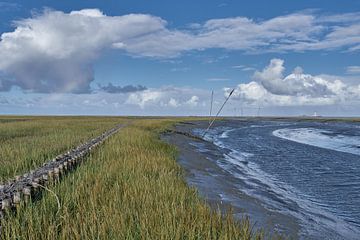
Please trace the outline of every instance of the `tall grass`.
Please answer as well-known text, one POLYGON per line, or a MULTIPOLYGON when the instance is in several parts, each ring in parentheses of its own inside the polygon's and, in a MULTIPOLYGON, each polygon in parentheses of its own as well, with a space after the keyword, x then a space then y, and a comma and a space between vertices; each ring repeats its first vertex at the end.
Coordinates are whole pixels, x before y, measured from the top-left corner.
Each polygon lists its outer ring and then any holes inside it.
POLYGON ((182 170, 176 162, 177 150, 173 147, 159 140, 159 133, 174 120, 162 120, 134 120, 132 124, 110 138, 90 155, 85 163, 74 172, 63 179, 60 184, 48 187, 55 193, 45 192, 43 198, 26 206, 20 207, 16 213, 11 213, 1 222, 2 228, 1 235, 2 239, 249 239, 253 238, 262 239, 261 234, 252 232, 249 220, 235 221, 230 214, 224 217, 210 209, 199 197, 195 189, 188 187, 184 181, 182 170), (57 203, 56 198, 60 200, 60 209, 57 203))
POLYGON ((2 116, 0 120, 0 182, 19 174, 22 174, 37 167, 59 154, 91 138, 112 127, 121 120, 117 118, 82 117, 6 117, 2 116))

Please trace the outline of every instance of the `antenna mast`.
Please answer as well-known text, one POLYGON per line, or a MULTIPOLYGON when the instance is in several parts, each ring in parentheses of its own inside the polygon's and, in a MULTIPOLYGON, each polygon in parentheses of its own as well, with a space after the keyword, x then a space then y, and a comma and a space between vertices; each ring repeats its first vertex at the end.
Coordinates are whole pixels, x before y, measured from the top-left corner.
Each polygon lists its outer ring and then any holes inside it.
POLYGON ((211 121, 212 112, 213 104, 213 91, 212 89, 211 96, 211 102, 210 107, 209 120, 209 124, 211 121))

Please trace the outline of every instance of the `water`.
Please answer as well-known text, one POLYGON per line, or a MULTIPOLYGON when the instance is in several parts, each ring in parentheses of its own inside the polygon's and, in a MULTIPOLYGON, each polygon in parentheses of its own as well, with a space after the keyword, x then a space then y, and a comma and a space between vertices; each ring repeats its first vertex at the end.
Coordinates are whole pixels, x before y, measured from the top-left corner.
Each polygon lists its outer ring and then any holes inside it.
MULTIPOLYGON (((205 138, 214 142, 214 144, 227 151, 222 160, 217 162, 220 167, 243 182, 240 190, 249 195, 261 200, 267 209, 293 216, 301 223, 301 239, 360 239, 360 124, 340 122, 329 122, 325 123, 317 122, 291 121, 234 121, 224 121, 208 133, 205 138)), ((195 129, 194 133, 200 135, 204 129, 195 129)))

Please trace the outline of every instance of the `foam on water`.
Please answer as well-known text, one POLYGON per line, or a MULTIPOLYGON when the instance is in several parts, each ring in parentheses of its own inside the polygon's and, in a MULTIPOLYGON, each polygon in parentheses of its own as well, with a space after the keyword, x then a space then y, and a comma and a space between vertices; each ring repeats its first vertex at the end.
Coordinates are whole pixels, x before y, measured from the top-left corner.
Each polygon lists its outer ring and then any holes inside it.
MULTIPOLYGON (((249 195, 262 200, 266 208, 294 216, 302 222, 303 227, 302 238, 309 239, 316 239, 320 236, 326 236, 330 239, 355 239, 360 233, 359 229, 339 215, 334 212, 329 210, 331 206, 314 197, 310 191, 308 194, 298 189, 287 182, 279 180, 272 172, 267 172, 262 169, 263 166, 253 161, 253 157, 259 158, 257 150, 254 149, 249 152, 240 150, 239 145, 232 144, 243 138, 256 146, 260 141, 266 145, 265 141, 271 141, 271 135, 280 138, 290 140, 290 141, 351 154, 360 155, 360 136, 345 133, 339 134, 328 129, 322 129, 314 127, 294 127, 298 124, 290 123, 265 123, 263 124, 254 124, 238 127, 227 127, 223 126, 211 129, 205 137, 205 139, 212 142, 219 147, 228 150, 224 155, 224 161, 218 161, 219 166, 237 178, 242 180, 248 187, 242 187, 240 190, 249 195), (248 129, 261 128, 269 127, 269 130, 259 130, 262 134, 258 135, 254 135, 254 131, 248 129), (240 135, 243 131, 250 132, 252 140, 247 139, 250 135, 240 135), (266 131, 271 131, 266 135, 266 131), (294 125, 293 128, 288 127, 294 125), (276 129, 280 127, 284 128, 276 129)), ((326 166, 321 166, 325 173, 334 171, 326 166)), ((202 136, 202 130, 197 128, 194 132, 202 136)), ((280 144, 282 140, 277 140, 280 144)), ((259 148, 264 148, 262 144, 259 148)))
POLYGON ((340 134, 335 134, 334 132, 327 130, 312 128, 284 128, 273 131, 273 135, 277 137, 304 144, 306 144, 318 147, 332 150, 360 155, 360 136, 348 136, 340 134))

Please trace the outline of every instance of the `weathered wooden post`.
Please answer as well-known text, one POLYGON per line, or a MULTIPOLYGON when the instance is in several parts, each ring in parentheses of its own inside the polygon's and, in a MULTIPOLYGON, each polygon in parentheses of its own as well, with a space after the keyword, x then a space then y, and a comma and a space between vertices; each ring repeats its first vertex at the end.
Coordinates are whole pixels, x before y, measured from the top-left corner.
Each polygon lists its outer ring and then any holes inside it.
POLYGON ((24 197, 25 201, 25 203, 29 203, 29 202, 31 199, 31 188, 29 187, 24 187, 23 190, 24 197))
POLYGON ((60 171, 58 167, 55 167, 53 171, 54 173, 54 179, 56 182, 59 181, 60 177, 60 171))
POLYGON ((13 196, 13 203, 17 210, 19 209, 21 201, 21 192, 17 191, 16 191, 13 196))
MULTIPOLYGON (((39 190, 39 187, 40 179, 37 178, 33 179, 33 180, 31 184, 32 188, 32 193, 34 197, 35 197, 39 190)), ((46 174, 45 176, 47 176, 46 174)))
POLYGON ((8 211, 11 205, 11 203, 10 199, 6 198, 2 200, 1 204, 2 210, 6 211, 4 212, 8 211))
POLYGON ((64 171, 67 172, 68 168, 68 161, 66 161, 63 163, 64 167, 64 171))
POLYGON ((49 171, 48 169, 48 181, 50 182, 54 180, 54 172, 51 168, 49 171))
POLYGON ((49 176, 47 174, 43 174, 42 177, 43 185, 46 185, 47 184, 49 180, 49 176))
POLYGON ((60 177, 64 175, 64 164, 60 164, 59 167, 59 173, 60 177))

